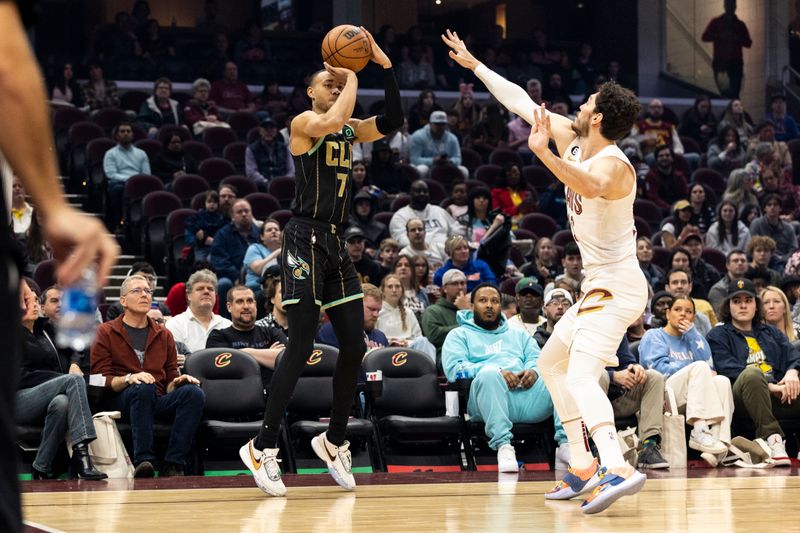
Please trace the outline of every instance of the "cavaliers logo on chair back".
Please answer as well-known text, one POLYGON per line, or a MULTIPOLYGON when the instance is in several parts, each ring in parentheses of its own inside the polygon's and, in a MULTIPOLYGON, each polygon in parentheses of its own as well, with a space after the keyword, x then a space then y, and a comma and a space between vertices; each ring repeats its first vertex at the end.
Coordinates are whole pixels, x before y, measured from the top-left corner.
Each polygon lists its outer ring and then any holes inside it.
POLYGON ((408 356, 407 352, 398 352, 392 356, 392 365, 398 367, 404 365, 407 361, 408 356))
POLYGON ((231 353, 226 352, 216 356, 214 362, 215 366, 219 368, 223 368, 231 364, 231 360, 233 356, 231 353))
POLYGON ((323 355, 323 351, 315 348, 312 352, 307 361, 307 365, 313 366, 321 362, 323 355))

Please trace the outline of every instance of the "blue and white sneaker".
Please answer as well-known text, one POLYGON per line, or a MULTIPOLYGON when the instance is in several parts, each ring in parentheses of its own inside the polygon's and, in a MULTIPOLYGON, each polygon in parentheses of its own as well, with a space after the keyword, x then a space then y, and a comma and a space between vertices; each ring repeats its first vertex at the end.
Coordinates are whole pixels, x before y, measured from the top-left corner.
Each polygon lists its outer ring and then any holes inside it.
POLYGON ((565 476, 549 491, 545 495, 546 500, 568 500, 593 489, 599 484, 599 465, 596 457, 589 468, 583 469, 577 469, 569 467, 565 476))
POLYGON ((638 471, 631 466, 627 465, 609 470, 604 467, 600 469, 600 483, 586 500, 581 504, 581 511, 585 514, 594 514, 603 511, 621 497, 638 493, 644 485, 646 479, 646 475, 638 471))

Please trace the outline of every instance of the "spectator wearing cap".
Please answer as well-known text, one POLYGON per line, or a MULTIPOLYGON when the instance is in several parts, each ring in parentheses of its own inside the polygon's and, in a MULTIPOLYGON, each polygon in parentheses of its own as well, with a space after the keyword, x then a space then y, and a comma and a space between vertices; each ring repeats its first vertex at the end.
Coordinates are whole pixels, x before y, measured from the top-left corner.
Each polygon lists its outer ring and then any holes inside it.
POLYGON ((229 127, 229 125, 220 119, 220 112, 213 101, 209 100, 209 96, 211 84, 207 79, 199 78, 193 82, 191 92, 192 98, 187 101, 183 109, 184 123, 189 126, 195 136, 199 136, 207 127, 229 127))
POLYGON ((690 202, 684 198, 675 202, 672 208, 672 220, 664 223, 661 229, 661 233, 662 244, 668 249, 673 250, 689 233, 699 233, 699 229, 690 222, 693 215, 693 210, 690 202))
POLYGON ((674 165, 674 151, 667 145, 663 144, 656 147, 654 153, 655 163, 645 177, 647 198, 657 204, 664 212, 668 212, 671 205, 679 200, 687 198, 689 193, 686 174, 674 165))
POLYGON ((775 130, 775 139, 779 141, 787 142, 798 137, 799 132, 797 123, 794 118, 787 114, 786 109, 786 100, 784 95, 780 93, 776 93, 770 97, 770 110, 765 114, 765 118, 769 120, 774 124, 775 130))
POLYGON ((437 349, 437 363, 441 368, 441 350, 448 333, 458 326, 456 315, 458 311, 471 309, 471 302, 466 293, 467 279, 463 272, 457 269, 451 269, 442 275, 442 296, 434 304, 427 307, 422 315, 421 322, 422 332, 437 349))
MULTIPOLYGON (((176 342, 182 342, 191 353, 205 348, 208 335, 212 330, 223 329, 231 326, 231 321, 213 312, 217 294, 217 276, 209 270, 203 269, 193 273, 185 284, 188 307, 185 311, 173 317, 166 322, 166 327, 172 334, 176 342)), ((183 366, 182 355, 178 354, 178 367, 183 366)))
POLYGON ((442 366, 449 382, 455 382, 461 373, 473 379, 470 389, 467 412, 473 419, 484 422, 490 448, 497 451, 499 472, 517 472, 519 467, 512 441, 512 427, 514 422, 535 423, 545 421, 554 415, 557 439, 567 441, 544 381, 540 379, 537 365, 540 349, 530 335, 516 328, 510 328, 500 309, 501 297, 499 290, 494 285, 480 284, 471 295, 474 310, 462 310, 457 313, 458 326, 448 333, 442 349, 442 366))
POLYGON ((428 184, 423 180, 416 180, 411 184, 410 193, 410 203, 395 212, 390 221, 389 230, 392 237, 404 246, 409 245, 409 239, 407 235, 407 222, 413 218, 423 220, 425 228, 425 242, 429 245, 433 243, 443 244, 449 236, 463 234, 463 228, 444 208, 430 203, 430 196, 428 184))
POLYGON ((707 337, 712 353, 716 371, 731 380, 735 407, 735 416, 749 419, 756 426, 755 436, 766 440, 771 450, 771 457, 780 466, 789 466, 790 462, 785 449, 784 432, 777 419, 800 419, 800 402, 796 401, 800 390, 798 371, 800 367, 800 355, 782 332, 763 322, 758 312, 760 302, 753 283, 748 279, 731 280, 728 289, 728 295, 721 308, 721 317, 723 324, 713 329, 707 337))
POLYGON ((422 177, 427 178, 433 165, 454 165, 458 167, 466 180, 469 171, 461 164, 461 149, 457 137, 447 130, 447 113, 438 110, 431 113, 428 124, 411 134, 409 142, 410 164, 416 167, 422 177))
POLYGON ((782 270, 791 254, 798 248, 798 239, 792 225, 781 219, 782 199, 778 194, 767 194, 762 201, 762 209, 764 214, 753 221, 750 226, 751 236, 768 236, 775 242, 775 251, 772 258, 771 267, 782 270))
MULTIPOLYGON (((723 276, 720 272, 702 258, 703 246, 703 239, 698 233, 690 233, 681 241, 681 246, 689 252, 690 266, 693 276, 695 289, 692 295, 701 298, 707 298, 708 290, 723 276)), ((697 312, 706 313, 706 309, 702 305, 698 305, 697 312)))
POLYGON ((284 176, 294 176, 295 169, 293 158, 288 145, 284 140, 283 136, 279 135, 277 123, 270 117, 261 122, 258 129, 259 138, 247 147, 245 151, 245 172, 247 177, 255 182, 261 190, 266 191, 267 185, 273 178, 284 176))
POLYGON ((387 226, 381 222, 374 220, 374 215, 377 209, 377 200, 375 196, 369 192, 361 190, 353 198, 352 212, 348 221, 349 226, 358 228, 365 234, 367 249, 372 253, 378 248, 381 241, 389 236, 389 231, 387 226))
POLYGON ((423 256, 427 260, 430 267, 434 269, 440 268, 448 259, 444 244, 438 242, 426 243, 426 237, 425 224, 421 218, 411 218, 406 224, 406 232, 408 243, 399 253, 413 259, 414 256, 423 256))
POLYGON ((508 325, 512 328, 524 329, 529 335, 533 336, 539 326, 543 325, 547 321, 542 314, 543 302, 543 290, 534 277, 526 277, 519 280, 515 286, 516 302, 518 313, 508 319, 508 325))
POLYGON ((568 290, 561 288, 557 288, 548 292, 544 299, 543 309, 544 313, 545 321, 537 327, 533 335, 540 347, 543 347, 552 334, 555 325, 574 302, 572 294, 568 290))
POLYGON ((744 251, 740 249, 734 249, 727 254, 726 259, 726 274, 711 287, 708 292, 708 301, 712 306, 717 316, 719 315, 720 306, 727 296, 727 291, 728 285, 732 280, 743 279, 748 268, 747 257, 744 251))
POLYGON ((445 251, 449 257, 445 264, 435 272, 433 281, 435 285, 442 286, 443 275, 449 270, 454 268, 463 272, 467 280, 467 292, 472 292, 476 286, 482 283, 498 284, 495 274, 486 262, 481 259, 473 258, 472 253, 466 238, 460 235, 455 235, 448 238, 445 244, 445 251))
POLYGON ((368 255, 365 253, 367 237, 361 229, 356 226, 352 226, 345 231, 343 235, 346 245, 347 252, 357 272, 362 283, 380 283, 385 273, 381 266, 368 255))
POLYGON ((262 276, 266 268, 277 264, 281 254, 282 244, 282 232, 279 221, 272 218, 266 218, 260 230, 260 242, 250 244, 246 250, 243 262, 245 266, 245 283, 257 296, 260 292, 262 276))

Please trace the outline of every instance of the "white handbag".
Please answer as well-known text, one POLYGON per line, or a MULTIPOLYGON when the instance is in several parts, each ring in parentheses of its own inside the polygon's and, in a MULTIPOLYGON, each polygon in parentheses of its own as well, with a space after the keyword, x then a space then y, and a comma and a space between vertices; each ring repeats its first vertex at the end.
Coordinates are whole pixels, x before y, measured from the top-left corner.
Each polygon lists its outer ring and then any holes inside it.
MULTIPOLYGON (((121 411, 108 411, 106 412, 99 412, 93 415, 93 422, 97 438, 88 444, 88 450, 93 464, 96 469, 107 474, 109 478, 132 478, 135 471, 114 420, 121 418, 121 411)), ((68 442, 68 449, 71 455, 71 444, 68 442)))
POLYGON ((669 387, 665 387, 665 395, 666 407, 662 418, 661 449, 662 454, 669 463, 671 469, 675 468, 684 469, 687 467, 687 452, 685 428, 686 428, 685 417, 678 413, 677 401, 673 390, 669 387))

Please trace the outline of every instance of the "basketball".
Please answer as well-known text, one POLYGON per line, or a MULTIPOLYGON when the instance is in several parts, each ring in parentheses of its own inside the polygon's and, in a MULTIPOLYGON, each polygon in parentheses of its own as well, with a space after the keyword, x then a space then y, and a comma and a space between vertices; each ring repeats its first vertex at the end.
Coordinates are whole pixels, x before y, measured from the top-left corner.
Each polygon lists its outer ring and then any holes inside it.
POLYGON ((321 51, 323 60, 332 66, 347 68, 357 73, 364 68, 370 60, 372 52, 369 40, 365 34, 359 27, 351 25, 340 25, 330 30, 322 41, 321 51))

